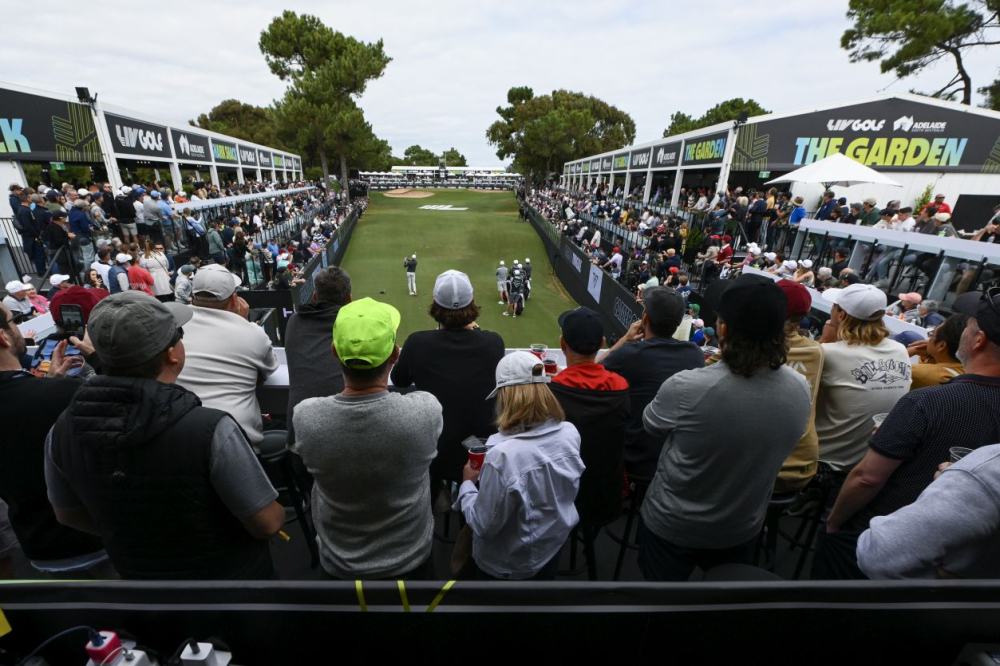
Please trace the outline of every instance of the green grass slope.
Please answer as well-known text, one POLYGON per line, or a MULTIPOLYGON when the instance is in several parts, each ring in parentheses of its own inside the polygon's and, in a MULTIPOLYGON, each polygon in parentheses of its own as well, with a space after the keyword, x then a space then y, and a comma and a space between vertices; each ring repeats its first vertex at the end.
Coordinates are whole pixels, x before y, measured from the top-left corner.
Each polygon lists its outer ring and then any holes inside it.
POLYGON ((557 347, 559 335, 557 319, 559 313, 578 306, 562 288, 545 255, 543 244, 530 224, 518 221, 517 204, 514 194, 459 190, 429 190, 434 196, 422 198, 393 198, 372 191, 368 209, 355 230, 342 267, 351 275, 355 300, 367 296, 394 305, 402 313, 398 338, 401 344, 411 332, 435 328, 437 323, 428 315, 435 277, 445 270, 456 269, 468 274, 473 283, 477 304, 482 307, 480 327, 500 333, 508 347, 526 347, 536 341, 557 347), (502 258, 510 268, 513 258, 530 258, 533 266, 533 292, 523 315, 517 318, 503 317, 496 286, 495 271, 502 258), (408 296, 403 259, 415 252, 417 256, 417 297, 408 296), (447 205, 469 208, 465 211, 420 210, 426 205, 447 205))

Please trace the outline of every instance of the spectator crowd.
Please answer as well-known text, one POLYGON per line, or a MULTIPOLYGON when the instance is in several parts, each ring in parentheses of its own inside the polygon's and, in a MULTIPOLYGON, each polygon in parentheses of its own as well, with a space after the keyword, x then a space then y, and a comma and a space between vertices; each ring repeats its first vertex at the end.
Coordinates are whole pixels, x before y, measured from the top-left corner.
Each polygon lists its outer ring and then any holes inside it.
MULTIPOLYGON (((315 271, 311 301, 290 317, 285 338, 290 393, 286 419, 261 413, 256 387, 280 367, 271 340, 248 316, 244 277, 223 262, 186 264, 178 271, 174 297, 162 292, 171 277, 165 240, 148 245, 137 259, 122 251, 89 288, 54 275, 54 294, 46 301, 17 286, 0 309, 0 409, 9 428, 0 450, 0 495, 9 507, 3 564, 9 576, 14 542, 37 575, 61 578, 197 579, 281 577, 268 545, 286 522, 278 488, 261 463, 274 430, 290 448, 295 484, 312 491, 306 533, 314 529, 320 572, 330 579, 470 577, 488 580, 548 580, 557 575, 560 553, 572 540, 582 540, 593 577, 597 575, 593 545, 601 529, 622 517, 623 494, 638 511, 639 570, 648 581, 685 581, 697 569, 756 562, 774 497, 794 496, 793 513, 809 512, 826 488, 830 507, 813 559, 812 578, 992 577, 1000 573, 994 555, 1000 522, 1000 293, 966 293, 926 341, 893 338, 882 322, 889 305, 884 292, 866 283, 831 286, 822 293, 832 312, 818 337, 801 330, 812 305, 807 274, 792 266, 780 280, 749 274, 717 282, 703 295, 715 314, 710 352, 676 332, 696 311, 681 288, 651 283, 642 290, 642 317, 609 347, 600 314, 581 307, 559 316, 562 367, 552 368, 542 353, 507 352, 501 335, 478 327, 480 311, 469 277, 453 269, 436 277, 426 329, 398 341, 399 310, 370 298, 353 299, 351 277, 338 266, 315 271), (60 326, 45 364, 33 368, 21 330, 23 301, 52 312, 60 326), (432 559, 436 513, 461 517, 447 574, 432 559)), ((324 223, 314 222, 306 235, 323 233, 324 223)))

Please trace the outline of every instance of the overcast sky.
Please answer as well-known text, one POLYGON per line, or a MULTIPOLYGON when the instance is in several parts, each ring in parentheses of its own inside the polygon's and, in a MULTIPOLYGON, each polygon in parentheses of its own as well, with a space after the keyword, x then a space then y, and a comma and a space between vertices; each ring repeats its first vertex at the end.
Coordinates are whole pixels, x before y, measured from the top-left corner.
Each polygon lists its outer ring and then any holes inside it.
MULTIPOLYGON (((538 95, 562 88, 594 95, 629 113, 637 124, 637 143, 658 138, 676 110, 696 116, 717 102, 734 97, 752 97, 770 110, 783 111, 864 97, 880 91, 936 90, 955 73, 950 61, 916 79, 895 82, 894 74, 881 75, 877 64, 851 64, 838 39, 847 26, 845 2, 725 0, 709 3, 618 2, 579 0, 571 2, 471 1, 467 0, 326 2, 288 2, 290 10, 318 15, 328 26, 367 42, 383 38, 386 51, 393 59, 382 78, 372 83, 360 103, 379 137, 389 140, 397 156, 414 143, 438 152, 454 146, 476 167, 501 163, 484 136, 511 86, 530 85, 538 95)), ((282 96, 285 85, 269 72, 257 45, 259 35, 282 5, 262 0, 226 2, 176 0, 165 5, 138 5, 133 2, 105 1, 81 19, 79 2, 50 0, 30 7, 32 28, 8 29, 0 43, 0 80, 71 94, 75 86, 87 86, 104 101, 178 122, 190 120, 228 97, 263 106, 282 96)), ((971 57, 968 65, 976 88, 997 77, 997 48, 971 57)))

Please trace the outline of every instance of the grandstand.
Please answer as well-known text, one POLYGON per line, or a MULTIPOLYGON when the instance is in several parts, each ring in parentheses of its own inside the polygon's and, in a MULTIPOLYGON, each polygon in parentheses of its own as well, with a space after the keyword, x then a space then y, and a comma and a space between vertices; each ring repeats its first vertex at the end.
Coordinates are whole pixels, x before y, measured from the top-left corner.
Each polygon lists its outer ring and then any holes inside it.
POLYGON ((508 172, 504 167, 447 167, 443 165, 438 167, 424 166, 393 166, 389 172, 360 172, 359 177, 368 185, 369 189, 380 191, 409 188, 458 188, 488 190, 515 190, 523 181, 523 175, 508 172))

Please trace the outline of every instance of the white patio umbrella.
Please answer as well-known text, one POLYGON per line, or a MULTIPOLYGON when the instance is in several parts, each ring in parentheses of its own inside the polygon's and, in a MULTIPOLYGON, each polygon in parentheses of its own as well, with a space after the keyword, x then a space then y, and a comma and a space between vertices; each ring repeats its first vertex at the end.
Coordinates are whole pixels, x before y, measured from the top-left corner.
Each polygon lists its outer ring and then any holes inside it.
POLYGON ((800 168, 781 177, 768 181, 765 185, 784 183, 821 183, 828 189, 834 186, 841 186, 848 187, 860 184, 872 184, 902 187, 902 185, 875 170, 856 161, 840 153, 835 153, 825 158, 800 168))

